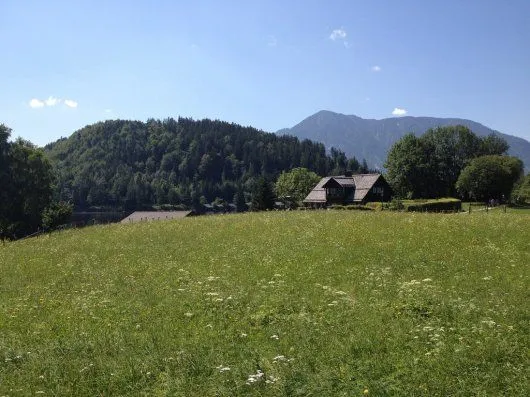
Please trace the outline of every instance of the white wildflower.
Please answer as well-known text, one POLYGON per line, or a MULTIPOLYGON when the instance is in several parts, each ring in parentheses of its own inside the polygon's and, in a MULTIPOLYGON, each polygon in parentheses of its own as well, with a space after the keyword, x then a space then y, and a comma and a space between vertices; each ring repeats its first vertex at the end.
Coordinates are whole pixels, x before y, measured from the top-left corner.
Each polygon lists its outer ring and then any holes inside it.
POLYGON ((246 384, 249 385, 250 385, 259 381, 263 378, 264 374, 261 370, 257 370, 256 374, 253 374, 249 375, 246 384))
POLYGON ((279 338, 279 336, 275 334, 270 337, 270 338, 274 340, 278 340, 279 338))

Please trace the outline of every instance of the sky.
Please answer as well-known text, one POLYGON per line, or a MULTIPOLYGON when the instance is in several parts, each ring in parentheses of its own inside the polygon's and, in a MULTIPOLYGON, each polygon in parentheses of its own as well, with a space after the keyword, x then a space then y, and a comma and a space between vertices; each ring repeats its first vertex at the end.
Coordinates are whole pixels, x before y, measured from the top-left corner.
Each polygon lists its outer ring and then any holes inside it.
POLYGON ((13 137, 20 136, 40 146, 69 135, 86 125, 107 119, 136 119, 183 117, 220 119, 272 132, 295 125, 320 109, 377 119, 398 116, 456 117, 470 119, 502 132, 530 140, 530 0, 387 0, 295 0, 261 1, 256 0, 192 1, 0 0, 0 122, 11 128, 13 137))

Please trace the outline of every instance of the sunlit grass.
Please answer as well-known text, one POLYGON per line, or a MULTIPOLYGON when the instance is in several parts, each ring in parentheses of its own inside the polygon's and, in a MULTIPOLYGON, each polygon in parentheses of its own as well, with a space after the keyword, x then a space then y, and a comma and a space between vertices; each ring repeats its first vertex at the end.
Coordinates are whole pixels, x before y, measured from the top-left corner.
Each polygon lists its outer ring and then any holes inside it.
POLYGON ((528 395, 530 216, 495 213, 438 215, 433 214, 339 211, 298 211, 204 217, 128 225, 108 225, 68 231, 0 246, 0 395, 165 395, 188 396, 345 395, 461 396, 528 395))

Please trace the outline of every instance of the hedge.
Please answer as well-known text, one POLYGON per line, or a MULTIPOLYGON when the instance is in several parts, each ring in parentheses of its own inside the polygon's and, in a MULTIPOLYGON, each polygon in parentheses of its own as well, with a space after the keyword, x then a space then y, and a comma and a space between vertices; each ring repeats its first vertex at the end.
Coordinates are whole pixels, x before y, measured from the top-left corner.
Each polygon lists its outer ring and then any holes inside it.
POLYGON ((410 201, 404 201, 403 203, 406 211, 411 212, 456 212, 461 211, 462 205, 462 201, 457 199, 451 198, 447 198, 445 199, 432 200, 410 201))

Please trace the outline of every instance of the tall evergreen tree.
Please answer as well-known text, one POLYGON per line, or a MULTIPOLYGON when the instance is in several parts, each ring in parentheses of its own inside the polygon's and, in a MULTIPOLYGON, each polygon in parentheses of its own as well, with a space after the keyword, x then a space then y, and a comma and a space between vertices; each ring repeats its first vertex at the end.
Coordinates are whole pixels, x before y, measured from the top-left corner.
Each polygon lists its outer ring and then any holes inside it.
POLYGON ((251 209, 254 211, 261 211, 274 208, 275 197, 274 192, 270 183, 264 178, 260 177, 257 181, 255 185, 254 189, 252 193, 252 202, 251 209))

